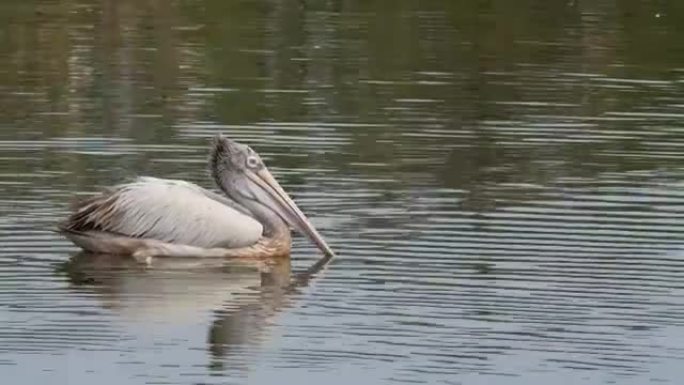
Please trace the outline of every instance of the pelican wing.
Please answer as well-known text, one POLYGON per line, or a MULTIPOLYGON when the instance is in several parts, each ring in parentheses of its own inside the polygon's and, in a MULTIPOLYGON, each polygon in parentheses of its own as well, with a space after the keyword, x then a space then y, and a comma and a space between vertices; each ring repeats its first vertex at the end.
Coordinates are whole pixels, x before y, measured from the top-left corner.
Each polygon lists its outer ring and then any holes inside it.
POLYGON ((74 212, 62 226, 70 231, 88 231, 92 230, 105 231, 136 238, 150 238, 171 243, 205 247, 225 247, 230 248, 246 246, 256 243, 262 234, 263 228, 261 224, 246 213, 244 209, 229 199, 202 188, 189 182, 148 177, 141 177, 131 183, 119 185, 99 195, 78 204, 74 212))

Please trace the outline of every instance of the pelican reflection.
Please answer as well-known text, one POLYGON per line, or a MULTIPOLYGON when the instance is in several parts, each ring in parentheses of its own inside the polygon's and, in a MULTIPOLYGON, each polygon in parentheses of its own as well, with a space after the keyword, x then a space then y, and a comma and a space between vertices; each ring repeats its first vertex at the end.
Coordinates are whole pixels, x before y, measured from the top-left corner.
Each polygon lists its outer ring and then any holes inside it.
POLYGON ((191 258, 155 259, 151 265, 141 265, 133 259, 119 257, 108 254, 92 254, 83 252, 76 255, 58 269, 66 274, 74 290, 94 296, 103 308, 109 310, 117 320, 124 325, 126 333, 144 335, 152 328, 156 334, 170 339, 202 323, 206 324, 205 338, 211 359, 210 367, 220 370, 235 347, 260 341, 267 337, 268 326, 280 312, 290 306, 295 298, 292 294, 308 284, 331 260, 331 256, 323 257, 304 270, 292 272, 290 258, 278 258, 266 261, 203 259, 191 258))

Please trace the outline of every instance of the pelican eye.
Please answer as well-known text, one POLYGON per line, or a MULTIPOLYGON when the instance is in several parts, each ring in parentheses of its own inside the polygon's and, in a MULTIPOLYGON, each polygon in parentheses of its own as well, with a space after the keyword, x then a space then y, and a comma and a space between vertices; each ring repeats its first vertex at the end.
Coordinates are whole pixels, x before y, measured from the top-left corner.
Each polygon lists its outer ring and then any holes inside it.
POLYGON ((247 166, 251 168, 255 168, 259 166, 259 160, 254 156, 248 156, 246 160, 247 166))

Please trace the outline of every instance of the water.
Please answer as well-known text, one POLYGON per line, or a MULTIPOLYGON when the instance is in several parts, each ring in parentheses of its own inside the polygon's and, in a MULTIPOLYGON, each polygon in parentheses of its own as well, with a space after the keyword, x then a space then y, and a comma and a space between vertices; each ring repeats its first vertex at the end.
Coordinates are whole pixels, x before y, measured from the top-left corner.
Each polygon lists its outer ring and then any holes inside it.
POLYGON ((0 361, 0 374, 7 384, 132 384, 321 383, 542 384, 553 382, 604 384, 679 383, 684 357, 684 79, 684 8, 678 2, 546 1, 237 1, 9 1, 0 3, 0 361), (53 229, 72 199, 140 174, 185 179, 211 187, 206 171, 207 138, 219 132, 253 145, 340 256, 324 266, 314 246, 297 236, 291 259, 266 271, 235 264, 217 266, 180 261, 155 264, 147 269, 125 260, 83 255, 53 229))

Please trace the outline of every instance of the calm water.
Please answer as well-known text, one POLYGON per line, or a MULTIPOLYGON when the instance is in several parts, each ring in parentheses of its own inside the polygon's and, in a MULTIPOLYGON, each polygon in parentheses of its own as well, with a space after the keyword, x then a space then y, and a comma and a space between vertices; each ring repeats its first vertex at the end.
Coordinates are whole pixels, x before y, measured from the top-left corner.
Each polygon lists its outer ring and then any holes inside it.
POLYGON ((535 384, 557 383, 618 384, 679 383, 684 371, 684 11, 682 2, 650 1, 301 1, 10 0, 0 3, 0 360, 2 384, 217 384, 348 383, 535 384), (53 230, 73 198, 140 174, 184 179, 211 187, 205 169, 207 138, 219 132, 253 145, 340 255, 321 269, 316 248, 298 236, 291 259, 266 272, 249 267, 160 260, 147 269, 124 260, 84 255, 53 230))

